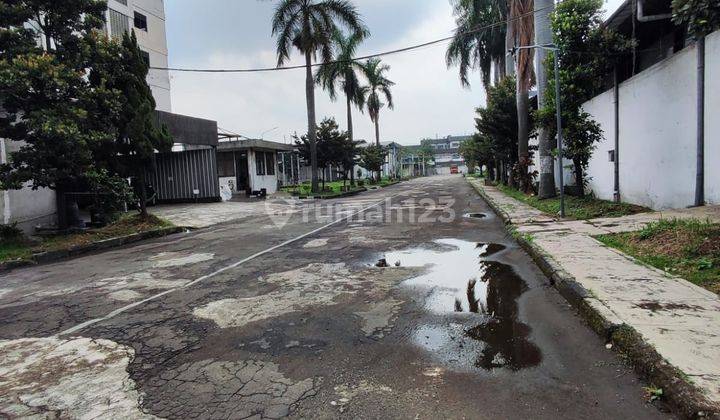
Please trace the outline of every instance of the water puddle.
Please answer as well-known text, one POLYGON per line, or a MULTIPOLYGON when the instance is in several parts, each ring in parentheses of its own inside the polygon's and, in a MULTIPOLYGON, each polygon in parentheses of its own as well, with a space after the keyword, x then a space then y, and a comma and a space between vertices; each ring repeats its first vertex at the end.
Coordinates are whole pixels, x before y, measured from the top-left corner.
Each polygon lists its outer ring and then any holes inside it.
POLYGON ((531 328, 518 320, 518 299, 528 288, 526 282, 508 265, 495 261, 489 261, 484 258, 503 250, 505 246, 498 244, 486 244, 453 239, 435 240, 436 249, 419 248, 386 253, 384 258, 389 265, 429 267, 425 274, 405 281, 402 286, 418 289, 424 298, 423 305, 429 314, 414 331, 412 340, 442 361, 452 366, 490 370, 500 368, 516 370, 537 365, 543 359, 539 348, 528 340, 531 328))
POLYGON ((503 245, 494 243, 490 243, 488 244, 478 244, 478 246, 483 248, 480 254, 480 257, 487 257, 493 255, 502 251, 506 249, 507 247, 503 245))
POLYGON ((486 218, 487 216, 487 214, 483 213, 466 213, 462 216, 465 218, 486 218))

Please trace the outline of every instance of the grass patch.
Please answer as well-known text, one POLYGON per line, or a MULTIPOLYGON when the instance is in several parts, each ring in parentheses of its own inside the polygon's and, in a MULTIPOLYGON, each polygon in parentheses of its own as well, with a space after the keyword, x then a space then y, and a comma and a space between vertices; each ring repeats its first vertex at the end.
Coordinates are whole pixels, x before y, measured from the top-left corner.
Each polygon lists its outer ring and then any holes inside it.
MULTIPOLYGON (((617 203, 610 201, 602 200, 590 197, 581 198, 572 196, 565 196, 565 203, 566 217, 572 219, 583 220, 604 217, 616 217, 652 211, 646 207, 625 203, 617 203)), ((560 211, 560 201, 559 197, 540 200, 537 196, 529 196, 520 191, 498 183, 496 187, 505 194, 537 209, 554 216, 558 215, 560 211)))
POLYGON ((675 219, 671 220, 661 220, 650 224, 642 230, 635 232, 602 235, 595 237, 607 246, 617 249, 647 264, 683 278, 699 286, 720 294, 720 225, 695 219, 682 220, 675 219))
MULTIPOLYGON (((339 181, 326 182, 324 191, 315 194, 311 193, 311 182, 305 182, 299 185, 282 187, 281 190, 297 196, 306 196, 323 197, 335 195, 345 192, 353 192, 362 190, 363 188, 375 186, 384 187, 391 185, 398 182, 385 178, 378 182, 369 182, 365 180, 361 180, 355 187, 350 187, 350 182, 348 181, 345 185, 351 189, 344 191, 342 190, 343 182, 339 181)), ((322 188, 322 183, 320 183, 320 187, 322 188)))
POLYGON ((6 241, 0 242, 0 262, 22 259, 29 259, 32 253, 30 245, 22 241, 12 240, 14 241, 6 241))
POLYGON ((28 259, 35 253, 62 250, 84 245, 103 240, 144 232, 161 228, 175 226, 171 223, 152 214, 144 218, 137 214, 123 216, 117 221, 104 227, 77 233, 47 237, 42 239, 38 242, 33 242, 20 238, 0 242, 0 262, 21 259, 28 259))

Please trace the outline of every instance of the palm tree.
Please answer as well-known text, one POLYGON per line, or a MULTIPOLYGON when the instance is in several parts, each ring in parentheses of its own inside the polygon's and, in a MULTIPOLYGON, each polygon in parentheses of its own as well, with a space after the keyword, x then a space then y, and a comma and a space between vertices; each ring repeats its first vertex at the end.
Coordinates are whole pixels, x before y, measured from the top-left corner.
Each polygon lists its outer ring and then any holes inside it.
MULTIPOLYGON (((516 97, 518 120, 518 170, 527 172, 529 161, 529 134, 530 130, 529 95, 529 89, 533 82, 534 77, 533 66, 533 49, 520 49, 515 53, 517 93, 516 97)), ((510 0, 510 6, 511 32, 517 47, 532 45, 534 37, 534 23, 533 16, 534 0, 510 0)), ((524 174, 519 176, 523 183, 527 180, 527 176, 524 174)), ((530 185, 519 185, 525 191, 529 190, 530 185)))
POLYGON ((506 2, 501 0, 451 0, 457 25, 455 35, 446 52, 446 63, 448 67, 458 65, 461 82, 466 88, 470 85, 468 76, 470 70, 477 68, 481 71, 482 81, 486 91, 490 84, 492 63, 495 63, 495 75, 497 80, 505 76, 505 48, 506 26, 496 26, 486 29, 480 29, 506 19, 507 11, 506 2))
MULTIPOLYGON (((380 59, 376 58, 370 58, 363 66, 363 72, 368 81, 367 92, 368 90, 367 104, 368 112, 375 127, 376 147, 380 147, 379 117, 380 111, 385 105, 382 101, 381 95, 385 97, 389 109, 394 109, 392 94, 390 89, 395 83, 389 80, 384 74, 390 70, 390 66, 382 63, 380 59)), ((378 182, 381 178, 380 172, 378 174, 378 182)))
POLYGON ((396 84, 388 79, 384 74, 390 70, 390 66, 382 63, 380 59, 374 58, 368 60, 363 66, 363 72, 368 81, 367 92, 368 90, 367 107, 371 120, 375 125, 376 145, 380 147, 379 120, 379 116, 380 110, 387 104, 383 102, 381 97, 384 96, 389 109, 394 109, 394 105, 392 95, 390 88, 396 84))
MULTIPOLYGON (((336 85, 340 87, 346 98, 347 127, 350 144, 354 142, 353 130, 352 107, 356 106, 362 113, 365 104, 367 88, 362 86, 357 72, 362 70, 362 64, 353 59, 357 48, 367 33, 356 33, 346 37, 338 30, 332 35, 336 51, 336 57, 334 61, 323 65, 316 75, 317 82, 327 91, 333 101, 337 98, 336 85)), ((351 185, 355 184, 354 170, 351 169, 351 185)))
MULTIPOLYGON (((549 135, 549 131, 543 127, 538 130, 539 180, 538 197, 542 199, 556 196, 554 174, 554 162, 552 151, 555 148, 553 140, 549 135)), ((546 45, 552 43, 552 33, 550 21, 550 15, 553 10, 554 0, 534 0, 534 6, 535 10, 534 19, 535 45, 546 45)), ((547 78, 544 63, 546 55, 546 50, 539 49, 535 51, 536 57, 535 62, 537 80, 538 102, 538 107, 541 108, 549 92, 547 92, 547 78)))
POLYGON ((318 53, 324 62, 332 61, 332 35, 342 26, 353 34, 366 33, 366 29, 354 5, 346 0, 280 0, 276 7, 272 21, 272 34, 277 37, 277 47, 278 67, 282 66, 290 57, 291 49, 295 48, 304 55, 306 70, 306 96, 308 123, 308 136, 311 154, 312 192, 318 192, 318 174, 316 136, 315 97, 314 95, 315 81, 312 71, 313 61, 317 59, 318 53))

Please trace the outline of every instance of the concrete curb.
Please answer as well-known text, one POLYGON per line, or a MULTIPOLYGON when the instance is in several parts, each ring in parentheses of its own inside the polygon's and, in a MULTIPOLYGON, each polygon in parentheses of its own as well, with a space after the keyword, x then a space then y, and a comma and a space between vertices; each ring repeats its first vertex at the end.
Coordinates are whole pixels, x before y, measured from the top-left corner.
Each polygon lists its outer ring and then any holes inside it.
POLYGON ((21 260, 11 261, 0 264, 0 273, 7 272, 17 268, 40 265, 65 260, 72 259, 92 252, 110 249, 137 242, 148 239, 162 237, 185 231, 188 228, 176 226, 157 229, 119 237, 111 238, 62 250, 50 251, 33 254, 30 260, 21 260))
POLYGON ((705 397, 703 391, 687 380, 687 376, 664 359, 637 331, 627 324, 615 322, 592 303, 593 295, 564 270, 536 244, 519 235, 514 235, 515 229, 509 214, 505 211, 486 194, 481 185, 468 181, 470 184, 504 222, 508 230, 517 242, 531 257, 545 275, 549 278, 550 282, 559 292, 580 314, 594 331, 613 344, 613 348, 626 357, 644 380, 663 390, 663 396, 677 413, 688 419, 707 418, 720 418, 720 408, 705 397))

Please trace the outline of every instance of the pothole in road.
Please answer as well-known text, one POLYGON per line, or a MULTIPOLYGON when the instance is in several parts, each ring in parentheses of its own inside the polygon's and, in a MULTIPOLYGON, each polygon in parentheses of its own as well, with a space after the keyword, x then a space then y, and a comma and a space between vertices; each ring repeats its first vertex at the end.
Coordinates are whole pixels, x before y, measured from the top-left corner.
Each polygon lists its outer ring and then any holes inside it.
POLYGON ((483 213, 466 213, 462 216, 465 218, 474 218, 479 219, 486 218, 487 216, 487 214, 483 213))
POLYGON ((481 368, 488 370, 503 368, 514 370, 535 366, 542 360, 541 352, 528 338, 531 328, 518 319, 518 299, 528 288, 526 282, 508 265, 495 261, 489 261, 483 258, 506 249, 504 245, 479 243, 455 239, 441 239, 433 242, 441 247, 437 249, 419 248, 386 253, 385 258, 390 265, 397 263, 404 267, 427 266, 428 270, 420 276, 404 281, 402 286, 419 289, 425 297, 424 307, 431 315, 414 330, 412 340, 442 361, 452 366, 481 368))

